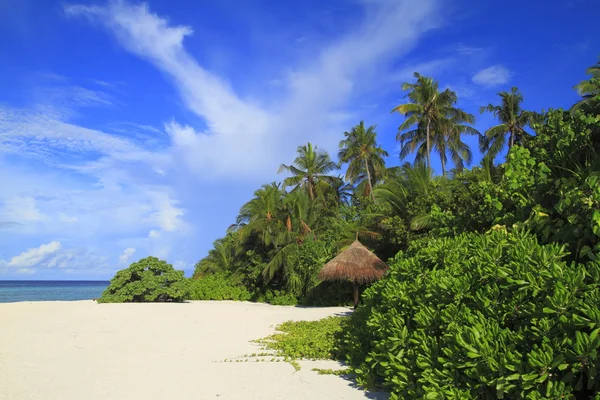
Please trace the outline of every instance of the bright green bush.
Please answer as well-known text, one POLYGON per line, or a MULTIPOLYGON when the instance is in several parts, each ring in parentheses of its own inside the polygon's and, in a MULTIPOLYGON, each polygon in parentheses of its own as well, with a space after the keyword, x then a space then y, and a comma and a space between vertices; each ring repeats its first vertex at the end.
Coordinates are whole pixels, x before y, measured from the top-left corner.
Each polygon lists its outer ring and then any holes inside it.
POLYGON ((142 302, 164 302, 168 301, 181 302, 188 298, 190 290, 189 282, 184 276, 184 272, 175 270, 171 265, 155 257, 148 257, 131 264, 128 268, 118 271, 111 281, 109 286, 98 300, 99 303, 142 302))
POLYGON ((196 278, 191 280, 191 300, 229 300, 248 301, 251 297, 251 293, 243 286, 234 282, 223 273, 217 273, 196 278))
POLYGON ((358 382, 366 386, 383 386, 391 390, 393 399, 476 399, 517 398, 538 399, 597 398, 600 385, 598 381, 600 333, 600 262, 567 265, 564 248, 556 244, 540 246, 534 236, 519 230, 510 233, 501 230, 486 234, 465 234, 452 238, 435 239, 414 243, 405 254, 399 254, 392 263, 389 274, 363 294, 364 303, 344 326, 340 341, 340 350, 358 375, 358 382))
POLYGON ((294 295, 283 290, 268 290, 264 293, 261 293, 256 299, 257 302, 265 302, 274 305, 298 305, 298 299, 294 295))
MULTIPOLYGON (((316 321, 288 321, 275 327, 278 332, 265 338, 257 340, 256 342, 263 345, 264 349, 276 351, 277 355, 292 361, 300 359, 335 359, 335 335, 340 332, 342 317, 330 317, 316 321)), ((298 370, 298 363, 293 363, 298 370)))

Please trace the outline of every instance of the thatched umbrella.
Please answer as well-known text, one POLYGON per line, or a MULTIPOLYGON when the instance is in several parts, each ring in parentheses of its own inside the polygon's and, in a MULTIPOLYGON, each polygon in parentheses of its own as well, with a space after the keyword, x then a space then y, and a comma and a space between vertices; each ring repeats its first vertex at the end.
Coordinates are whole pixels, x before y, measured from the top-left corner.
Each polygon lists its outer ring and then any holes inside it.
POLYGON ((358 289, 360 284, 368 283, 381 278, 385 273, 389 267, 380 259, 357 240, 355 240, 349 247, 330 261, 323 267, 318 276, 322 280, 348 280, 353 282, 353 292, 354 308, 358 305, 359 293, 358 289))

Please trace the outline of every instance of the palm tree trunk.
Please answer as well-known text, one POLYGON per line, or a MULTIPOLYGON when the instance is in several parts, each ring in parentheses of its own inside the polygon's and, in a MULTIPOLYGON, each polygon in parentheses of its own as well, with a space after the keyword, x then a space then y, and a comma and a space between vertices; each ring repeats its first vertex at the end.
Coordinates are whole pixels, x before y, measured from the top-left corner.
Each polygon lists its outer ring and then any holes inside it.
POLYGON ((372 199, 375 203, 375 198, 373 190, 373 186, 372 184, 370 172, 368 164, 366 158, 364 160, 367 176, 370 192, 372 199))
POLYGON ((427 167, 430 168, 431 168, 430 163, 430 119, 428 119, 426 129, 426 136, 427 156, 427 167))
POLYGON ((441 165, 443 177, 446 177, 445 162, 444 155, 443 153, 440 155, 441 165))
POLYGON ((309 181, 308 184, 309 194, 309 198, 310 196, 311 201, 314 201, 314 196, 313 185, 311 181, 309 181))
POLYGON ((514 143, 514 135, 512 130, 510 131, 509 146, 509 150, 513 147, 514 143))

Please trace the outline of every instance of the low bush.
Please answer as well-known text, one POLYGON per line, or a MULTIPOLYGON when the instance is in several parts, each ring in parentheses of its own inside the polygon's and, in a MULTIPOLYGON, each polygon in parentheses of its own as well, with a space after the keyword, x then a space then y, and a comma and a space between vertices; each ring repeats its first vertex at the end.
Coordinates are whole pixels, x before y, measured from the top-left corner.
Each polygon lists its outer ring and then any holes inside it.
POLYGON ((329 317, 324 319, 316 321, 288 321, 276 327, 277 333, 255 341, 263 346, 267 350, 274 350, 278 355, 289 361, 299 370, 299 366, 295 361, 299 359, 335 359, 335 335, 340 332, 342 317, 329 317))
POLYGON ((564 260, 566 253, 563 247, 555 244, 540 246, 533 235, 520 231, 509 233, 500 229, 489 234, 465 234, 452 238, 416 242, 403 254, 399 254, 391 264, 389 274, 363 294, 364 304, 350 318, 338 335, 340 351, 352 367, 360 384, 369 387, 383 386, 391 390, 393 399, 495 399, 499 398, 556 399, 580 399, 597 398, 600 336, 600 288, 600 262, 568 265, 564 260))
POLYGON ((226 275, 221 273, 216 273, 195 278, 191 280, 191 300, 230 300, 247 301, 251 299, 251 294, 242 284, 237 284, 230 278, 226 275))
POLYGON ((266 292, 260 293, 253 299, 257 302, 263 302, 268 303, 274 305, 298 305, 298 299, 292 294, 283 290, 267 290, 266 292))
POLYGON ((118 271, 111 281, 108 287, 97 301, 101 303, 142 302, 164 302, 168 301, 181 302, 189 298, 190 288, 188 280, 184 276, 184 272, 175 270, 170 264, 155 257, 148 257, 131 264, 128 268, 118 271))

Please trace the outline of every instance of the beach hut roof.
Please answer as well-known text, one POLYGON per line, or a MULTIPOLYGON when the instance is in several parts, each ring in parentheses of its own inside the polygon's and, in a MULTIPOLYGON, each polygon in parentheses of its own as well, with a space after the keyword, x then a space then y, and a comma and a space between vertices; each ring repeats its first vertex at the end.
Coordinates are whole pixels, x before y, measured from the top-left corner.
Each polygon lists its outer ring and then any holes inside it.
POLYGON ((318 276, 322 280, 346 280, 353 281, 359 284, 367 283, 381 278, 385 273, 389 267, 380 259, 357 240, 355 240, 349 247, 330 261, 323 267, 318 276))

